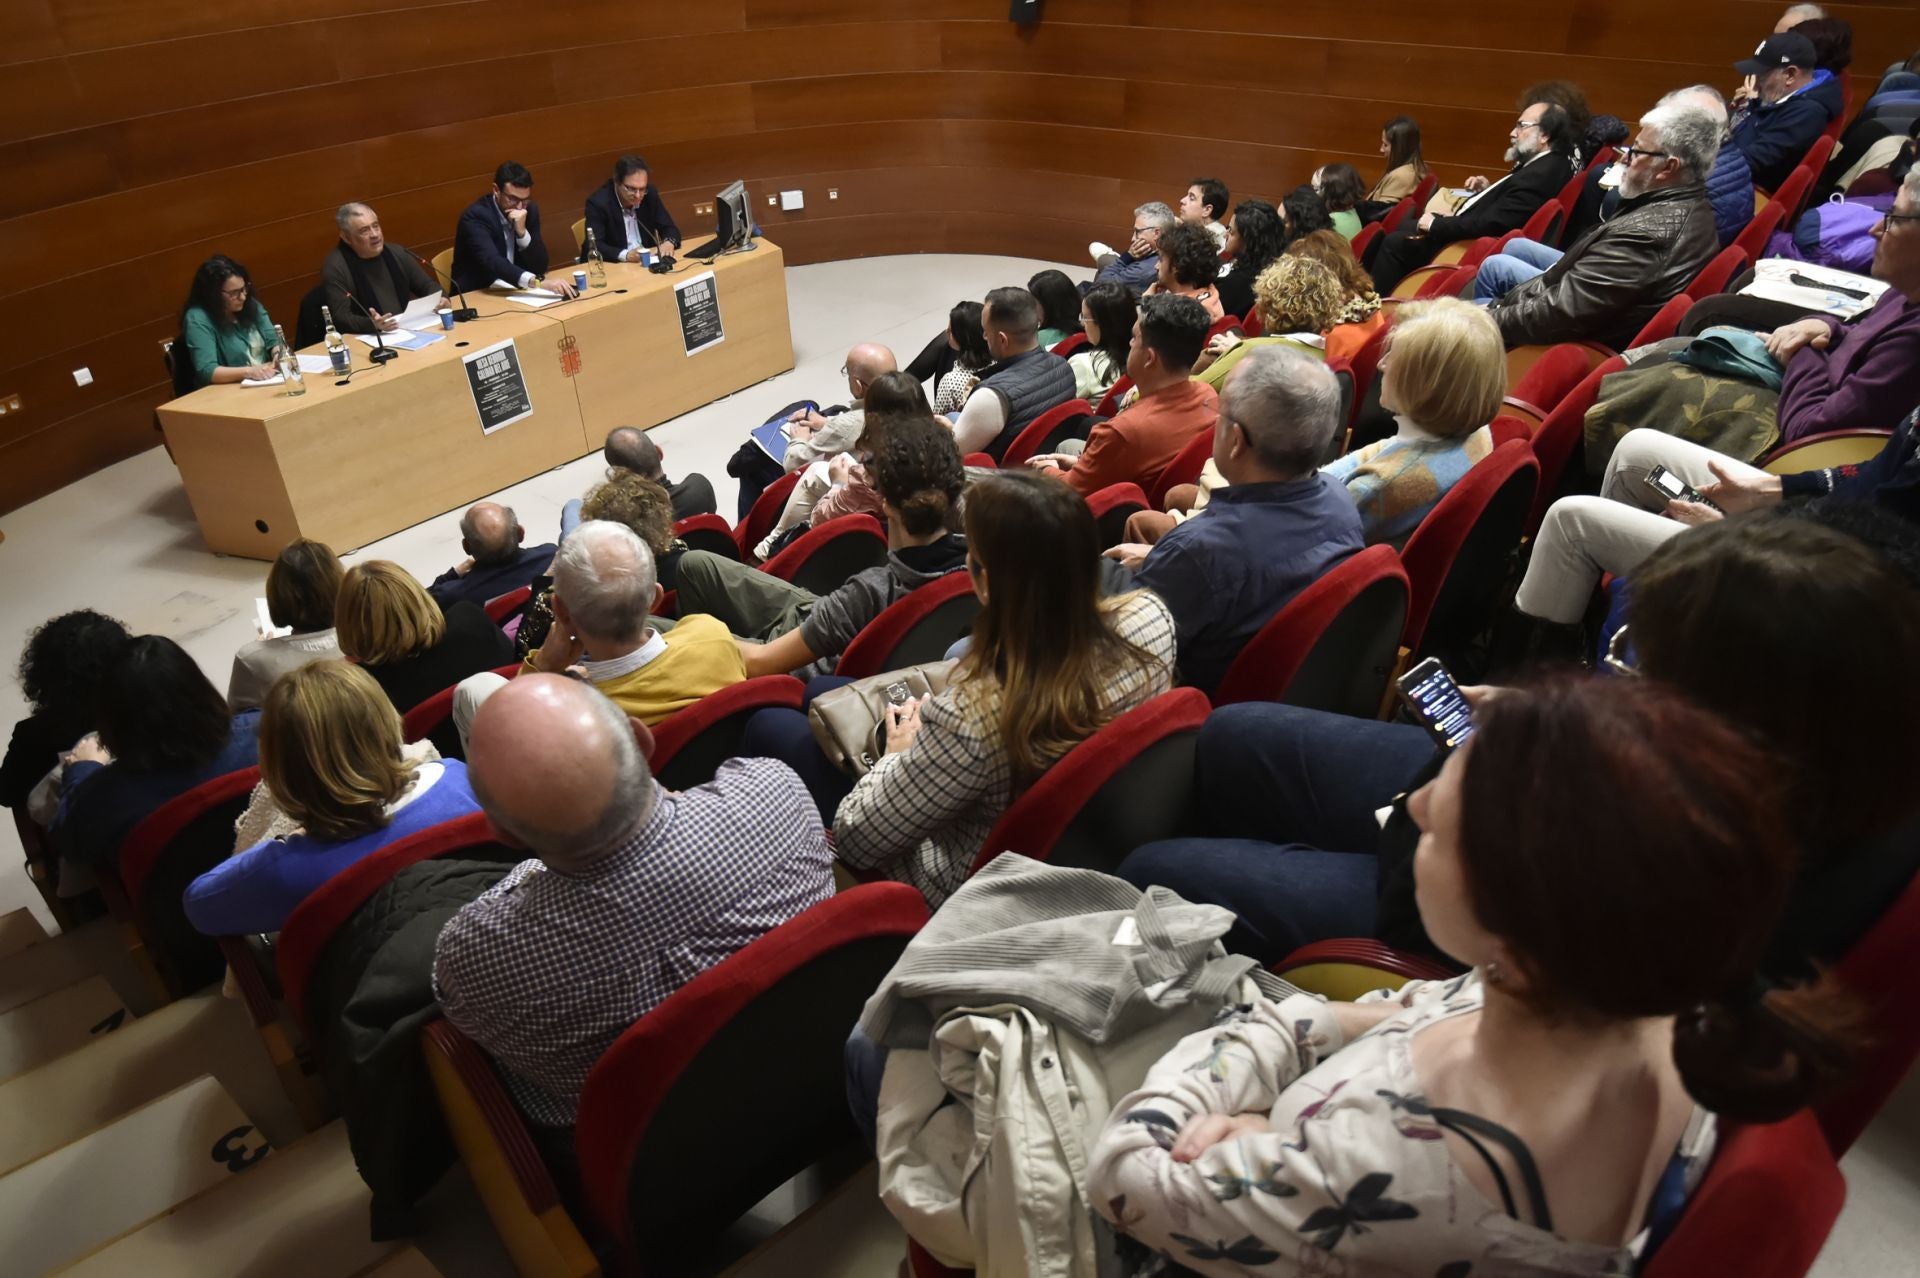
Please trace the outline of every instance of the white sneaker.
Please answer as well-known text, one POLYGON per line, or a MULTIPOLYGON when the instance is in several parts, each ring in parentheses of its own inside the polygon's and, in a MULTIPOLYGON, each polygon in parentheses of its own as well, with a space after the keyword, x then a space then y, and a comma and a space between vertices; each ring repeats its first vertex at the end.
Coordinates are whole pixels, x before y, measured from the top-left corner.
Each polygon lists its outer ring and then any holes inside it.
POLYGON ((1096 241, 1090 243, 1088 247, 1090 256, 1096 265, 1100 263, 1103 258, 1111 256, 1117 256, 1117 252, 1105 243, 1096 241))

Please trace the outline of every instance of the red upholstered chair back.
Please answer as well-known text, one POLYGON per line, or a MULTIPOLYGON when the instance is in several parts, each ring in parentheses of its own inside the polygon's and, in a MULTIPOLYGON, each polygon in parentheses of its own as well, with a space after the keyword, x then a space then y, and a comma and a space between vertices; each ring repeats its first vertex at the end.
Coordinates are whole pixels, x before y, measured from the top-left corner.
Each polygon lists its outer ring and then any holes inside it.
POLYGON ((1415 201, 1411 196, 1396 203, 1380 221, 1383 234, 1391 234, 1409 215, 1413 214, 1417 206, 1415 201))
POLYGON ((1533 500, 1540 469, 1532 450, 1516 441, 1501 445, 1470 469, 1423 519, 1401 553, 1411 592, 1404 644, 1416 655, 1436 655, 1459 669, 1457 654, 1492 619, 1495 601, 1533 500))
POLYGON ((1596 367, 1552 409, 1533 436, 1533 451, 1540 465, 1540 480, 1533 507, 1526 524, 1527 535, 1535 533, 1561 483, 1562 476, 1584 433, 1584 418, 1597 399, 1602 379, 1625 369, 1625 360, 1614 355, 1596 367))
POLYGON ((1052 354, 1064 357, 1087 345, 1088 339, 1083 331, 1070 334, 1050 348, 1052 354))
POLYGON ((532 854, 506 847, 482 813, 474 813, 427 828, 377 851, 336 874, 298 905, 280 930, 275 956, 284 998, 310 1036, 316 1030, 309 1017, 308 986, 314 970, 337 931, 353 913, 404 868, 424 861, 450 856, 515 864, 532 854))
POLYGON ((1756 211, 1752 219, 1730 245, 1746 252, 1750 260, 1757 260, 1763 256, 1767 243, 1774 232, 1781 229, 1787 212, 1786 204, 1777 199, 1771 199, 1762 207, 1756 211))
POLYGON ((1533 424, 1523 418, 1508 414, 1502 414, 1494 419, 1489 425, 1489 431, 1495 447, 1511 441, 1521 442, 1531 445, 1533 430, 1533 424))
POLYGON ((223 966, 215 940, 201 935, 186 919, 181 896, 194 879, 233 855, 234 827, 260 777, 259 768, 251 767, 211 779, 165 803, 140 822, 123 838, 116 869, 99 872, 102 890, 113 910, 133 926, 169 992, 178 997, 218 979, 223 966))
POLYGON ((1617 159, 1620 153, 1616 147, 1609 145, 1600 148, 1586 166, 1586 170, 1590 171, 1595 168, 1610 165, 1617 159))
POLYGON ((1470 243, 1457 264, 1463 266, 1477 266, 1502 246, 1502 239, 1490 236, 1483 236, 1470 243))
POLYGON ((1001 468, 1012 469, 1024 465, 1027 460, 1047 450, 1043 447, 1055 431, 1074 418, 1094 414, 1094 408, 1083 399, 1074 399, 1055 407, 1037 417, 1014 438, 1004 451, 999 464, 1001 468))
POLYGON ((1301 591, 1252 638, 1234 661, 1213 697, 1215 706, 1245 701, 1270 701, 1364 719, 1376 716, 1394 666, 1405 626, 1410 584, 1397 554, 1389 547, 1375 544, 1348 558, 1301 591))
POLYGON ((998 465, 994 458, 989 454, 983 452, 967 453, 962 459, 964 466, 973 468, 986 469, 997 469, 998 465))
POLYGON ((1818 1108, 1819 1121, 1836 1159, 1847 1151, 1920 1058, 1920 1000, 1913 995, 1911 977, 1920 967, 1920 877, 1915 877, 1877 923, 1843 957, 1837 966, 1837 977, 1866 1004, 1871 1037, 1867 1051, 1846 1089, 1818 1108))
POLYGON ((1242 334, 1247 337, 1256 337, 1262 335, 1265 327, 1257 306, 1250 308, 1242 320, 1241 327, 1242 334))
POLYGON ((1117 414, 1122 399, 1133 384, 1129 376, 1122 374, 1108 391, 1093 411, 1100 417, 1111 418, 1117 414))
POLYGON ((810 529, 764 563, 761 570, 822 596, 831 593, 856 573, 887 562, 887 540, 884 526, 870 514, 852 514, 835 518, 810 529))
POLYGON ((1356 260, 1364 262, 1364 253, 1385 233, 1381 220, 1365 225, 1349 244, 1356 260))
POLYGON ((1086 500, 1096 520, 1098 534, 1103 548, 1119 545, 1123 541, 1126 522, 1136 513, 1150 509, 1146 495, 1139 485, 1132 483, 1121 483, 1108 486, 1089 495, 1086 500))
POLYGON ((1226 314, 1211 324, 1205 338, 1209 343, 1213 338, 1231 330, 1240 330, 1244 332, 1242 317, 1230 314, 1226 314))
POLYGON ((1556 202, 1561 207, 1563 218, 1562 226, 1572 218, 1584 189, 1589 169, 1582 169, 1573 175, 1557 195, 1556 202))
POLYGON ((1152 486, 1146 490, 1151 509, 1161 509, 1168 491, 1177 485, 1197 483, 1206 463, 1212 456, 1215 430, 1207 430, 1199 433, 1176 455, 1152 486))
MULTIPOLYGON (((1825 169, 1837 145, 1838 133, 1833 131, 1834 125, 1841 125, 1837 118, 1825 133, 1812 144, 1796 171, 1803 169, 1809 173, 1807 188, 1800 192, 1796 201, 1791 207, 1790 218, 1796 220, 1805 207, 1813 184, 1825 169)), ((1789 183, 1782 183, 1782 190, 1786 189, 1789 183)))
POLYGON ((1354 385, 1354 395, 1347 423, 1350 428, 1361 406, 1367 399, 1377 375, 1379 363, 1385 351, 1391 330, 1392 318, 1389 313, 1388 321, 1375 331, 1349 359, 1354 385))
POLYGON ((1783 1122, 1769 1125, 1723 1125, 1713 1161, 1670 1235, 1640 1270, 1642 1278, 1800 1278, 1808 1272, 1838 1217, 1845 1195, 1845 1183, 1811 1115, 1804 1111, 1783 1122))
POLYGON ((1748 253, 1736 244, 1723 249, 1697 276, 1684 292, 1685 296, 1696 301, 1724 292, 1733 278, 1748 267, 1750 259, 1748 253))
POLYGON ((891 604, 860 631, 837 660, 836 676, 863 677, 940 660, 951 645, 969 632, 981 606, 970 574, 961 569, 921 586, 891 604))
POLYGON ((669 790, 684 790, 711 781, 721 762, 738 755, 738 742, 748 719, 763 708, 801 708, 805 687, 797 678, 782 674, 747 679, 715 691, 652 726, 653 753, 649 761, 654 776, 669 790))
POLYGON ((1559 244, 1561 230, 1565 223, 1566 211, 1558 200, 1549 200, 1541 205, 1522 228, 1522 237, 1551 246, 1559 244))
POLYGON ((1177 688, 1134 707, 1070 750, 1010 805, 989 832, 973 864, 976 870, 1007 850, 1060 865, 1111 871, 1134 846, 1183 832, 1189 827, 1192 802, 1194 737, 1211 709, 1207 696, 1194 688, 1177 688))
POLYGON ((1643 328, 1630 343, 1629 349, 1657 342, 1675 336, 1687 312, 1695 302, 1684 293, 1670 300, 1643 328))
POLYGON ((576 1132, 582 1183, 592 1210, 618 1242, 630 1272, 685 1273, 688 1249, 706 1246, 759 1199, 825 1155, 854 1148, 857 1140, 845 1100, 844 1044, 863 1006, 929 914, 920 892, 903 883, 874 883, 847 890, 797 916, 696 976, 623 1033, 594 1066, 583 1088, 576 1132))
POLYGON ((531 586, 524 586, 487 600, 483 609, 496 625, 503 625, 531 599, 531 586))
MULTIPOLYGON (((451 720, 456 684, 435 694, 406 712, 402 717, 403 738, 408 744, 429 738, 443 758, 464 759, 463 749, 451 720)), ((523 666, 517 662, 495 668, 492 672, 508 679, 515 677, 523 666)))
POLYGON ((691 516, 673 524, 673 535, 693 550, 705 550, 737 561, 741 560, 741 551, 730 526, 720 515, 708 513, 691 516))
POLYGON ((1508 402, 1544 420, 1591 372, 1593 365, 1589 348, 1578 344, 1566 343, 1552 347, 1533 363, 1509 391, 1508 402))
POLYGON ((1416 209, 1424 208, 1437 189, 1438 183, 1437 175, 1429 172, 1426 176, 1420 179, 1411 197, 1413 204, 1416 209))
POLYGON ((771 531, 800 477, 799 471, 785 473, 767 487, 756 500, 747 515, 733 531, 736 547, 742 560, 750 563, 753 550, 771 531))

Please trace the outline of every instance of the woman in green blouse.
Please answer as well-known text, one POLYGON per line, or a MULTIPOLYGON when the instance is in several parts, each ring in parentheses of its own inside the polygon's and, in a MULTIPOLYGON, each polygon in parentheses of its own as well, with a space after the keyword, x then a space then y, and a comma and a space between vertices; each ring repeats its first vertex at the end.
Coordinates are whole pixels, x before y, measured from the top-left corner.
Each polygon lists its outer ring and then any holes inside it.
POLYGON ((277 340, 274 327, 264 307, 253 295, 247 268, 227 257, 216 254, 197 270, 181 315, 181 336, 196 387, 276 375, 272 359, 277 340))

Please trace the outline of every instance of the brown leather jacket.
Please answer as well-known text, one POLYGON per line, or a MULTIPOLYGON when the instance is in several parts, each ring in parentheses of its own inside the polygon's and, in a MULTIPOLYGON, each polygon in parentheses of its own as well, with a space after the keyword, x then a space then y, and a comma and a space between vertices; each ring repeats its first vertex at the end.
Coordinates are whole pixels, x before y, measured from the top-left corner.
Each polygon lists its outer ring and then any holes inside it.
POLYGON ((1508 346, 1594 340, 1621 351, 1666 302, 1681 293, 1720 250, 1712 209, 1701 182, 1659 189, 1625 204, 1614 217, 1581 237, 1551 269, 1507 294, 1490 308, 1508 346))

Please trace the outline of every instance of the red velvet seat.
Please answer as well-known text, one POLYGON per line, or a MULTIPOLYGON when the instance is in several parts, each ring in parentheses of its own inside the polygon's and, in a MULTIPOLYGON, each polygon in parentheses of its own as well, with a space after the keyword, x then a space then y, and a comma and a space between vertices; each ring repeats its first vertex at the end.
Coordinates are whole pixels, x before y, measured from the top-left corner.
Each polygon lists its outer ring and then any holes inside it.
POLYGON ((1211 700, 1217 706, 1247 701, 1270 701, 1364 719, 1376 716, 1395 666, 1408 608, 1410 582, 1393 549, 1375 544, 1350 557, 1307 586, 1261 628, 1236 657, 1211 700))
POLYGON ((1835 969, 1836 977, 1864 1003, 1870 1040, 1854 1072, 1842 1091, 1817 1108, 1818 1119, 1836 1159, 1851 1147, 1920 1058, 1920 1004, 1912 994, 1911 975, 1920 968, 1920 877, 1914 878, 1875 925, 1843 955, 1835 969))
POLYGON ((1244 333, 1242 318, 1236 315, 1227 314, 1212 322, 1206 335, 1206 341, 1210 342, 1215 337, 1233 330, 1239 330, 1244 333))
POLYGON ((1095 414, 1100 417, 1111 418, 1118 413, 1121 402, 1127 391, 1131 390, 1133 383, 1129 376, 1122 374, 1094 409, 1095 414))
POLYGON ((1513 440, 1531 445, 1533 430, 1536 423, 1515 415, 1504 413, 1495 418, 1490 424, 1488 428, 1494 447, 1513 440))
POLYGON ((1462 656, 1472 638, 1493 619, 1497 596, 1508 574, 1511 554, 1519 544, 1541 471, 1532 448, 1510 441, 1474 465, 1423 519, 1406 544, 1401 556, 1411 588, 1405 643, 1413 656, 1436 655, 1457 671, 1467 668, 1462 656))
POLYGON ((1363 226, 1350 243, 1350 247, 1357 261, 1364 262, 1366 253, 1371 246, 1385 234, 1381 222, 1377 221, 1363 226))
POLYGON ((649 763, 655 778, 669 790, 685 790, 710 781, 721 763, 738 755, 739 740, 748 719, 763 708, 800 709, 806 689, 799 679, 780 673, 747 679, 715 691, 661 720, 651 728, 654 747, 649 763))
POLYGON ((1264 323, 1260 316, 1257 305, 1249 309, 1241 322, 1241 331, 1244 337, 1256 337, 1262 335, 1264 328, 1264 323))
POLYGON ((1724 1124, 1712 1162, 1669 1237, 1639 1271, 1641 1278, 1804 1278, 1824 1245, 1845 1201, 1845 1182, 1812 1116, 1805 1110, 1782 1122, 1768 1125, 1724 1124))
POLYGON ((1726 291, 1729 283, 1750 265, 1749 254, 1736 244, 1724 249, 1701 271, 1683 293, 1695 302, 1726 291))
POLYGON ((674 523, 673 536, 684 542, 690 550, 705 550, 736 561, 741 559, 742 553, 730 525, 717 514, 707 513, 692 516, 674 523))
POLYGON ((1162 472, 1158 479, 1146 491, 1150 509, 1161 510, 1168 492, 1177 485, 1197 483, 1206 463, 1212 456, 1215 431, 1207 430, 1201 432, 1188 442, 1162 472))
POLYGON ((1788 207, 1780 200, 1770 199, 1763 207, 1756 211, 1749 223, 1732 242, 1731 247, 1738 247, 1747 253, 1750 260, 1760 260, 1773 233, 1782 228, 1788 207))
POLYGON ((1477 266, 1494 253, 1503 245, 1501 239, 1493 236, 1483 236, 1468 243, 1455 264, 1462 266, 1477 266))
MULTIPOLYGON (((444 758, 462 759, 464 755, 458 736, 452 725, 452 713, 456 684, 440 691, 406 712, 402 717, 403 740, 408 744, 429 738, 444 758)), ((522 663, 516 662, 496 667, 492 672, 508 679, 515 677, 523 667, 522 663)))
POLYGON ((1046 446, 1054 432, 1075 418, 1093 414, 1094 408, 1084 400, 1074 399, 1057 406, 1035 418, 1008 444, 999 462, 1001 468, 1011 469, 1023 465, 1032 457, 1050 451, 1046 446))
POLYGON ((530 599, 532 593, 531 586, 524 586, 487 600, 483 609, 496 625, 503 625, 525 606, 530 599))
POLYGON ((1564 343, 1550 348, 1535 361, 1512 387, 1504 402, 1507 408, 1542 423, 1567 395, 1588 377, 1594 365, 1591 349, 1581 344, 1564 343))
POLYGON ((1670 300, 1643 328, 1630 343, 1628 350, 1676 336, 1681 323, 1695 301, 1684 293, 1670 300))
POLYGON ((1128 852, 1143 843, 1187 832, 1191 821, 1194 739, 1211 708, 1206 695, 1194 688, 1177 688, 1138 705, 1068 751, 1009 806, 987 834, 972 868, 977 870, 1006 850, 1061 865, 1111 871, 1128 852))
POLYGON ((1837 145, 1836 135, 1823 133, 1810 147, 1795 171, 1776 193, 1776 199, 1782 192, 1790 195, 1791 199, 1786 216, 1786 224, 1792 226, 1805 210, 1814 184, 1826 168, 1837 145), (1793 191, 1794 179, 1803 169, 1807 175, 1805 186, 1793 191))
POLYGON ((1387 323, 1378 328, 1350 358, 1355 392, 1346 425, 1351 429, 1358 414, 1361 405, 1365 403, 1377 377, 1379 363, 1385 352, 1391 329, 1392 318, 1389 310, 1387 323))
POLYGON ((1577 209, 1591 166, 1589 166, 1576 172, 1562 188, 1558 194, 1555 201, 1562 210, 1562 227, 1568 225, 1577 209))
POLYGON ((181 897, 194 879, 233 855, 234 827, 260 777, 259 768, 251 767, 211 779, 165 803, 139 822, 122 840, 116 864, 95 869, 100 891, 119 926, 127 953, 153 983, 157 1002, 180 997, 219 979, 224 965, 216 942, 198 932, 186 919, 181 897))
POLYGON ((852 514, 835 518, 811 528, 761 565, 762 571, 822 596, 831 593, 859 571, 887 562, 887 540, 884 526, 870 514, 852 514))
POLYGON ((1380 224, 1383 234, 1392 234, 1406 218, 1414 213, 1417 207, 1415 200, 1410 196, 1396 203, 1382 218, 1380 224))
POLYGON ((969 632, 981 606, 970 574, 963 570, 949 573, 914 590, 887 607, 855 636, 837 662, 834 674, 847 677, 862 677, 941 660, 952 644, 969 632))
POLYGON ((1625 360, 1619 356, 1613 356, 1599 364, 1571 391, 1564 396, 1534 433, 1533 451, 1540 465, 1539 485, 1525 529, 1528 536, 1536 533, 1548 507, 1559 490, 1565 470, 1584 437, 1584 422, 1586 414, 1596 401, 1604 378, 1625 368, 1625 360))
POLYGON ((1419 180, 1410 198, 1415 209, 1423 209, 1438 188, 1438 178, 1436 174, 1429 172, 1419 180))
POLYGON ((777 521, 800 477, 799 471, 785 473, 766 488, 756 500, 746 516, 732 531, 739 557, 744 562, 754 562, 753 550, 769 533, 777 521))
POLYGON ((1070 334, 1050 348, 1051 353, 1058 356, 1065 357, 1086 345, 1089 340, 1083 331, 1070 334))
POLYGON ((1131 483, 1118 483, 1103 488, 1089 495, 1086 500, 1095 518, 1102 547, 1116 546, 1124 541, 1126 523, 1134 514, 1151 509, 1145 493, 1138 484, 1131 483))
POLYGON ((1566 210, 1558 200, 1549 200, 1541 205, 1523 226, 1520 237, 1551 246, 1558 246, 1567 215, 1566 210))
POLYGON ((963 466, 984 469, 998 469, 995 459, 989 454, 982 452, 968 453, 962 458, 963 466))

